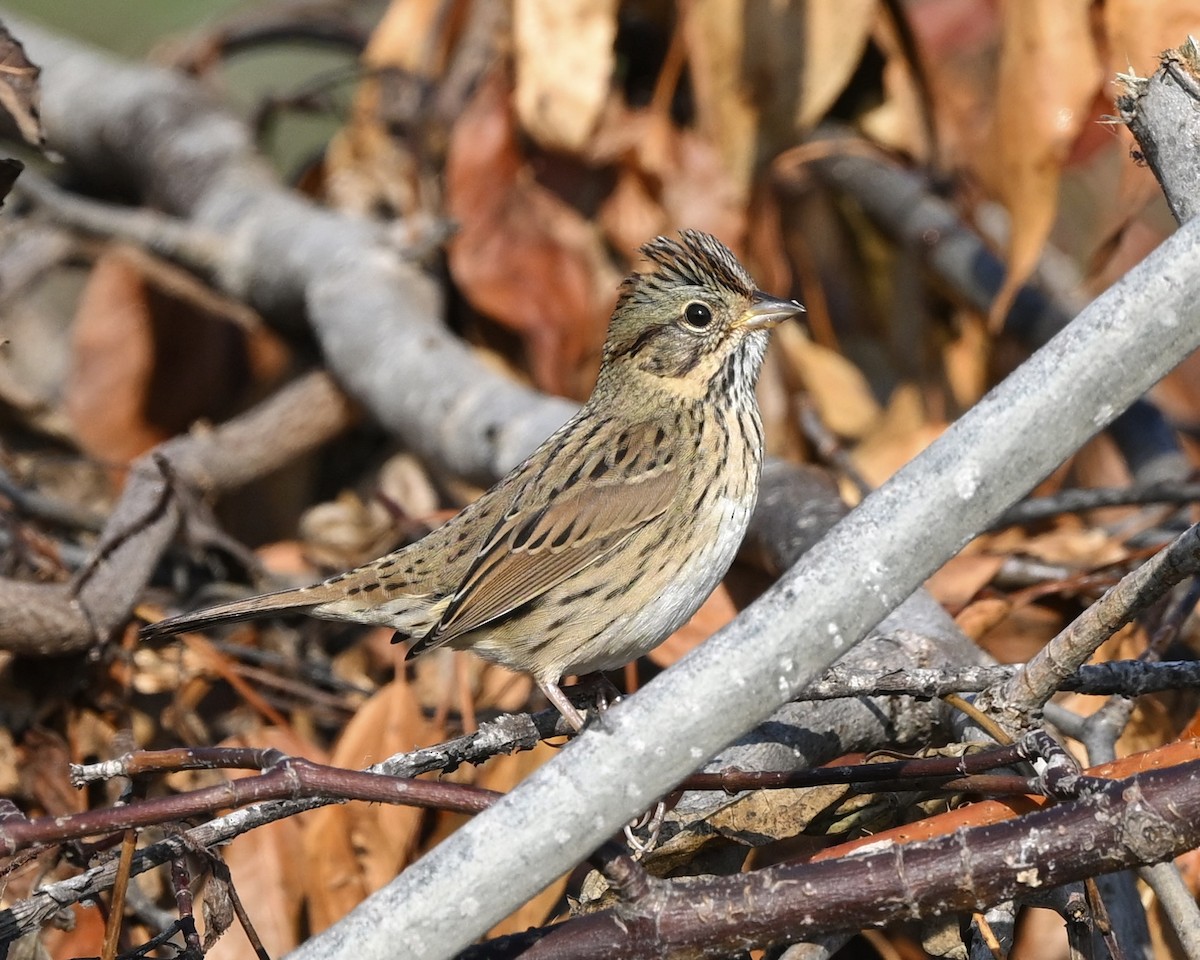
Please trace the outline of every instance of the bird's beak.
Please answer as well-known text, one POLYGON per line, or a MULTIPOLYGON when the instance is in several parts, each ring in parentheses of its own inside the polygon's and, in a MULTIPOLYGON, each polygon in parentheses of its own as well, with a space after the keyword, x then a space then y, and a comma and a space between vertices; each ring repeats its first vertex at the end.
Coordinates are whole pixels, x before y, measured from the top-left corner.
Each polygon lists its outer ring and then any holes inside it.
POLYGON ((785 300, 773 297, 761 291, 755 291, 752 297, 751 305, 742 316, 739 326, 750 330, 767 329, 774 327, 786 320, 800 315, 805 312, 805 307, 795 300, 785 300))

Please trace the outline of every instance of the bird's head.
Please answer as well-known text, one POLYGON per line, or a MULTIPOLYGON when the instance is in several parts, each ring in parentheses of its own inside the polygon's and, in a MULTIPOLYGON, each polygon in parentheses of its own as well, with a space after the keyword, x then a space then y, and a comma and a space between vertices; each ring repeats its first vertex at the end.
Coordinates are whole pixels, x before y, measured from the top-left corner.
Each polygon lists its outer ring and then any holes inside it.
POLYGON ((709 234, 685 229, 678 238, 656 237, 640 249, 651 269, 631 274, 622 285, 604 349, 601 382, 611 377, 646 376, 663 379, 665 386, 682 388, 689 393, 706 393, 715 377, 737 375, 752 387, 762 361, 770 328, 804 311, 799 303, 771 297, 757 288, 747 271, 726 246, 709 234))

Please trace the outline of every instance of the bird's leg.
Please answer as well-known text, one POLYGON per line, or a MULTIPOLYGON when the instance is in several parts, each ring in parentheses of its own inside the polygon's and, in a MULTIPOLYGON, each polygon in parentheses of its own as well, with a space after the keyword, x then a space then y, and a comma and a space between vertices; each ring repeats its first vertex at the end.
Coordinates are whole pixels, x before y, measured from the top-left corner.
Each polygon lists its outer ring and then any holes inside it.
POLYGON ((579 712, 566 696, 558 685, 552 682, 539 680, 537 685, 573 729, 577 732, 583 729, 585 722, 585 716, 579 712))
POLYGON ((605 673, 598 671, 583 676, 578 679, 573 689, 590 689, 593 704, 601 715, 611 706, 622 698, 622 694, 605 673))

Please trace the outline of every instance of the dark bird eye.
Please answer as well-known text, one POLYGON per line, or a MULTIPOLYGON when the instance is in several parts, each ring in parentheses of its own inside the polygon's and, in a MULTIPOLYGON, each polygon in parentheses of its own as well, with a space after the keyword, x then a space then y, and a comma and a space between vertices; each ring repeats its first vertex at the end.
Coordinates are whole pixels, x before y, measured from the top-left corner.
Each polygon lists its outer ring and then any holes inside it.
POLYGON ((686 307, 684 313, 684 317, 687 324, 695 328, 705 328, 712 322, 712 314, 710 308, 705 303, 699 302, 691 302, 686 307))

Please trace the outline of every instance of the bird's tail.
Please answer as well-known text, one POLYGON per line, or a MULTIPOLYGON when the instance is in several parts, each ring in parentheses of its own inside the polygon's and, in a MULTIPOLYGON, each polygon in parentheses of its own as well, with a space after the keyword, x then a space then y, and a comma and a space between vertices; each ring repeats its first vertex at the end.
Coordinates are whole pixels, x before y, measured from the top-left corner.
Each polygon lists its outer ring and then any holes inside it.
POLYGON ((332 599, 330 587, 326 584, 319 584, 314 586, 290 589, 252 597, 169 618, 143 626, 139 632, 140 639, 152 640, 182 632, 201 629, 283 613, 300 613, 305 612, 332 599))

